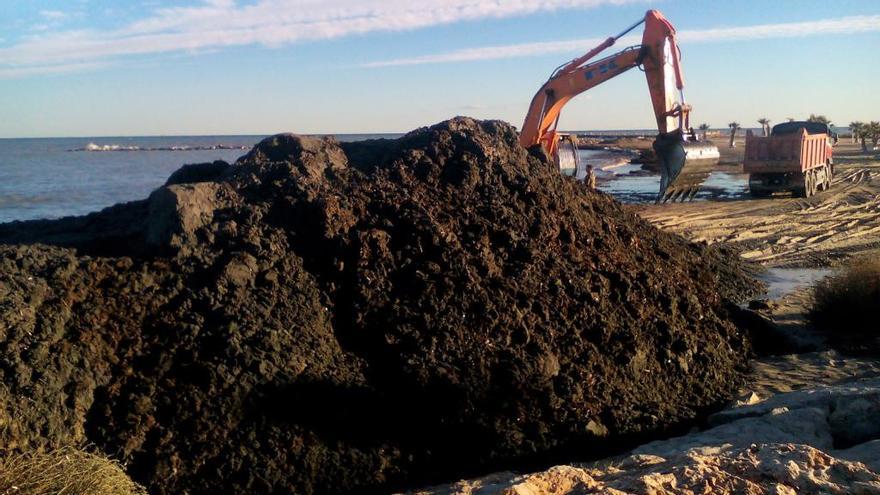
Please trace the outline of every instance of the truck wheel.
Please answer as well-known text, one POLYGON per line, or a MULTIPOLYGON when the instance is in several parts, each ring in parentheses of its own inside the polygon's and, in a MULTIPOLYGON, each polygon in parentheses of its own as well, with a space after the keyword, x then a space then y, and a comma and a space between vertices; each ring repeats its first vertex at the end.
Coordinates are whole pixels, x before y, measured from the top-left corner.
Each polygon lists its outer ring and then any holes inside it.
POLYGON ((766 198, 770 196, 771 192, 767 191, 750 189, 750 193, 751 197, 756 198, 766 198))
POLYGON ((826 185, 825 189, 827 190, 830 189, 831 184, 833 175, 833 166, 829 164, 827 164, 825 168, 826 181, 826 185))
POLYGON ((815 169, 814 169, 809 172, 810 176, 810 185, 811 189, 810 196, 816 195, 819 189, 818 188, 819 184, 818 183, 818 175, 815 169))
POLYGON ((806 174, 804 174, 804 186, 799 188, 793 189, 794 196, 799 197, 808 197, 808 179, 806 174))
POLYGON ((804 172, 804 185, 802 197, 808 198, 812 196, 812 186, 811 175, 809 171, 804 172))

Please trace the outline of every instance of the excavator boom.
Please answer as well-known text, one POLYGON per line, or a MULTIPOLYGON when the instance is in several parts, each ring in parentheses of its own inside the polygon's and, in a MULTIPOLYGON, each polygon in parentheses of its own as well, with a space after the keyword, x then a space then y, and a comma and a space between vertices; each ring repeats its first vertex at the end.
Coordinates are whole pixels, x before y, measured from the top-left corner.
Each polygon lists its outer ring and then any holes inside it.
POLYGON ((540 144, 562 167, 567 157, 576 156, 575 144, 556 130, 562 109, 572 98, 634 67, 641 66, 645 72, 657 125, 658 133, 654 146, 661 172, 661 184, 658 201, 689 199, 693 197, 718 161, 718 149, 709 143, 699 142, 696 134, 690 129, 689 120, 690 106, 685 103, 683 90, 684 86, 679 50, 675 38, 675 28, 657 11, 652 10, 647 12, 644 18, 615 37, 611 37, 584 55, 558 68, 532 99, 520 136, 521 143, 525 148, 540 144), (597 61, 589 62, 597 55, 614 44, 621 37, 643 23, 645 27, 641 44, 597 61), (559 150, 560 142, 565 146, 566 150, 559 150))

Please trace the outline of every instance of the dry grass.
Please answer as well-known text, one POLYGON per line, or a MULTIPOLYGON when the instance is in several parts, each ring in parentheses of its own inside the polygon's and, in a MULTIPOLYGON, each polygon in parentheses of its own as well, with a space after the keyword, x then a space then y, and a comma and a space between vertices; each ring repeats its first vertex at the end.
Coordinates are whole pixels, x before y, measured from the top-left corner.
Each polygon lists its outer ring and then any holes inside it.
POLYGON ((0 458, 0 495, 146 495, 146 490, 132 481, 125 473, 119 464, 105 457, 71 448, 65 448, 45 453, 10 454, 0 458))
POLYGON ((841 344, 850 347, 877 349, 876 343, 880 335, 880 256, 875 255, 854 260, 840 273, 820 281, 815 288, 815 300, 811 315, 812 322, 819 328, 829 332, 829 338, 832 344, 841 344))

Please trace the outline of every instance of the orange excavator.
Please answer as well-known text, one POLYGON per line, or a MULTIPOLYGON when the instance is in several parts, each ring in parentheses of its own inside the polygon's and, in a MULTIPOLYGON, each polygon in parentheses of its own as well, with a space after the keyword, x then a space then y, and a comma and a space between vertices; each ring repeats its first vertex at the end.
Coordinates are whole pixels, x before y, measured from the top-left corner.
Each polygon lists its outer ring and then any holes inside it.
POLYGON ((675 37, 675 30, 659 11, 649 10, 644 18, 616 36, 611 37, 582 56, 557 68, 533 98, 520 135, 520 143, 527 148, 540 144, 562 170, 577 171, 579 167, 576 138, 560 133, 556 129, 562 109, 572 98, 634 67, 641 67, 645 72, 659 132, 653 144, 661 173, 661 181, 658 202, 691 200, 719 160, 719 149, 709 142, 701 142, 689 124, 690 105, 686 104, 683 91, 684 86, 679 49, 675 37), (617 40, 643 23, 645 27, 641 45, 634 46, 602 59, 590 62, 597 55, 614 44, 617 40))

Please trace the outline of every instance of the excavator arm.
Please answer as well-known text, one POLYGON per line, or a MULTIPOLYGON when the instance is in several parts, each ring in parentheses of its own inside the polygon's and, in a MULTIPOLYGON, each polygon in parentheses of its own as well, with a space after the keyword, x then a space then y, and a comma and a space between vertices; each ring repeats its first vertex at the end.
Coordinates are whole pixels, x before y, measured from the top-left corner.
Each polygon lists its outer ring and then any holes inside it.
POLYGON ((616 36, 609 38, 588 53, 558 68, 533 98, 520 135, 520 143, 527 148, 539 144, 560 163, 559 144, 562 136, 556 129, 563 107, 574 97, 634 67, 641 66, 645 72, 657 125, 658 133, 654 146, 661 171, 661 186, 658 201, 692 198, 718 161, 718 150, 710 144, 697 142, 697 136, 690 130, 689 119, 690 106, 685 103, 683 91, 684 85, 679 51, 675 38, 675 28, 657 11, 652 10, 647 12, 644 18, 616 36), (641 45, 629 48, 598 61, 589 62, 597 55, 614 44, 620 38, 643 23, 645 27, 641 45))
POLYGON ((521 143, 527 147, 540 143, 552 155, 557 154, 558 134, 556 128, 562 109, 572 98, 638 65, 639 61, 639 50, 629 49, 596 62, 559 74, 548 81, 533 99, 520 136, 521 143))

